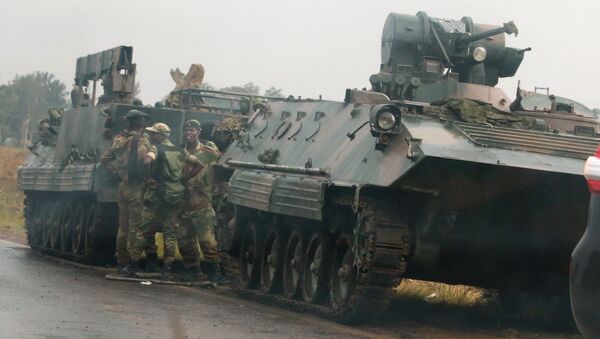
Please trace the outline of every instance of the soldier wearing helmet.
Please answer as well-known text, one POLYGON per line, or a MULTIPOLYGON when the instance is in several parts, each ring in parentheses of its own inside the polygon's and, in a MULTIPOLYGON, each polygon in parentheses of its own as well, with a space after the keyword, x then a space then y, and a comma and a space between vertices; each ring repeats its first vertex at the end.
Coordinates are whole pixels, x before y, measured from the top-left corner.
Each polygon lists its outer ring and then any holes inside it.
MULTIPOLYGON (((134 275, 129 265, 132 244, 142 222, 143 167, 145 163, 149 163, 156 158, 156 148, 151 145, 148 137, 144 132, 146 121, 149 117, 146 113, 136 110, 130 110, 124 117, 128 123, 128 127, 114 137, 112 145, 102 156, 100 160, 102 166, 110 173, 117 175, 120 180, 117 199, 119 208, 119 224, 116 245, 116 255, 120 274, 134 275)), ((145 249, 148 259, 147 270, 157 270, 156 257, 156 249, 153 238, 147 242, 153 245, 145 249)))
POLYGON ((224 280, 219 271, 219 257, 217 249, 217 243, 214 230, 216 215, 212 205, 212 196, 214 176, 214 167, 220 155, 218 151, 200 142, 201 123, 193 119, 185 122, 184 127, 185 150, 204 163, 206 167, 196 174, 191 166, 184 166, 183 175, 186 181, 187 195, 183 212, 179 217, 179 227, 177 231, 177 238, 179 242, 179 246, 186 268, 186 277, 190 280, 197 280, 200 275, 196 241, 198 241, 204 258, 202 263, 203 271, 207 274, 210 281, 216 284, 222 284, 224 280))
POLYGON ((226 118, 216 123, 213 129, 212 137, 215 142, 218 146, 224 152, 227 148, 234 140, 238 139, 240 134, 242 130, 242 125, 240 120, 236 118, 226 118))
MULTIPOLYGON (((147 129, 152 143, 157 148, 157 155, 150 165, 148 178, 146 180, 146 189, 143 195, 142 225, 138 230, 131 253, 132 264, 137 267, 143 251, 148 245, 149 240, 161 226, 165 244, 163 274, 164 278, 170 278, 172 266, 175 259, 175 252, 177 247, 176 232, 178 225, 178 216, 182 213, 184 205, 185 183, 187 179, 183 175, 183 167, 189 164, 191 174, 199 173, 205 166, 202 161, 174 145, 169 139, 171 129, 165 123, 157 123, 147 129)), ((149 276, 138 273, 138 276, 145 277, 149 276)))

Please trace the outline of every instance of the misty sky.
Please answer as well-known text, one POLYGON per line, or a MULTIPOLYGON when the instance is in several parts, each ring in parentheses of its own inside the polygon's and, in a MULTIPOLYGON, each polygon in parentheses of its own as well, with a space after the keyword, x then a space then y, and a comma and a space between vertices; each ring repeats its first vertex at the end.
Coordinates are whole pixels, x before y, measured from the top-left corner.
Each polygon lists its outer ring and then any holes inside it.
POLYGON ((521 79, 521 88, 533 90, 533 86, 548 86, 553 94, 571 98, 591 107, 600 107, 600 27, 597 22, 600 6, 600 1, 563 1, 556 4, 548 1, 376 1, 225 1, 154 1, 0 0, 0 27, 2 47, 0 51, 0 85, 9 82, 17 74, 23 74, 38 70, 52 72, 70 88, 73 82, 76 58, 120 45, 133 45, 138 72, 137 78, 141 85, 141 99, 147 104, 162 99, 174 86, 168 70, 177 66, 186 73, 190 63, 202 63, 206 69, 205 81, 217 87, 255 82, 264 90, 271 86, 282 88, 284 93, 316 98, 321 93, 325 99, 342 100, 345 88, 369 87, 368 77, 379 70, 381 29, 389 12, 412 14, 422 10, 430 16, 456 19, 469 15, 477 23, 500 24, 513 19, 520 31, 519 37, 507 37, 507 45, 520 48, 531 47, 515 78, 501 80, 500 85, 510 97, 514 97, 517 79, 521 79))

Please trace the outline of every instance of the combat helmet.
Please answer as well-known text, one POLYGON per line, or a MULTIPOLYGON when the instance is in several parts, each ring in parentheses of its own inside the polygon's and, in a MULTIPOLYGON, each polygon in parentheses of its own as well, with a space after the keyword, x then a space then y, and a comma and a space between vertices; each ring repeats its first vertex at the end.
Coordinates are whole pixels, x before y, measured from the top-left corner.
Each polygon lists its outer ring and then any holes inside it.
POLYGON ((135 109, 131 109, 133 110, 129 110, 124 117, 127 120, 129 120, 140 117, 147 118, 151 117, 146 113, 135 109))
POLYGON ((170 136, 171 131, 170 127, 166 124, 162 123, 158 122, 160 123, 155 123, 152 127, 148 127, 147 126, 146 131, 153 133, 157 133, 162 134, 168 136, 170 136))

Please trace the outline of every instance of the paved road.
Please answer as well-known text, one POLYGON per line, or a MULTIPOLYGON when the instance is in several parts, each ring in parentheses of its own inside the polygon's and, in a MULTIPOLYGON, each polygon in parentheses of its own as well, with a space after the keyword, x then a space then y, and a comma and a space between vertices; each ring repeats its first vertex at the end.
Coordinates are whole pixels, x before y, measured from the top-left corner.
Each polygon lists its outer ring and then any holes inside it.
POLYGON ((500 324, 493 325, 495 319, 475 320, 477 311, 455 314, 447 308, 431 308, 431 314, 413 316, 410 307, 388 311, 381 318, 354 328, 323 320, 317 317, 286 311, 280 307, 268 306, 241 299, 228 289, 208 290, 178 286, 156 285, 146 286, 135 283, 108 281, 104 279, 106 270, 75 266, 71 263, 33 253, 28 247, 0 240, 0 338, 205 338, 370 338, 391 337, 414 338, 568 338, 575 337, 572 332, 561 334, 536 328, 522 332, 500 324))
POLYGON ((288 338, 375 337, 371 333, 308 316, 258 304, 229 296, 227 291, 210 291, 187 287, 158 285, 145 286, 133 283, 106 281, 102 271, 77 267, 32 253, 29 248, 0 240, 0 338, 213 338, 288 338))

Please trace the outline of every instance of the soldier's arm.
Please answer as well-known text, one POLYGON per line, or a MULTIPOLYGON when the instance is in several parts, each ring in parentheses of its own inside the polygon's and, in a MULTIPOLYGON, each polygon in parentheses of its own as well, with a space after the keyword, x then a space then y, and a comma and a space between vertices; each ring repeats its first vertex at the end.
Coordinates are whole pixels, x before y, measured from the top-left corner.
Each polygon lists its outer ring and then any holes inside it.
POLYGON ((183 178, 184 182, 188 180, 196 175, 206 167, 206 164, 205 164, 197 157, 191 154, 186 150, 184 148, 183 152, 184 158, 185 163, 191 166, 191 167, 190 171, 185 174, 183 178))
POLYGON ((117 173, 117 169, 113 162, 116 158, 116 156, 113 149, 111 148, 112 149, 107 149, 102 155, 100 159, 100 164, 110 173, 117 173))
POLYGON ((158 152, 157 148, 155 146, 148 144, 143 144, 145 145, 140 145, 140 147, 138 147, 138 159, 142 160, 144 165, 147 165, 156 160, 158 152))

